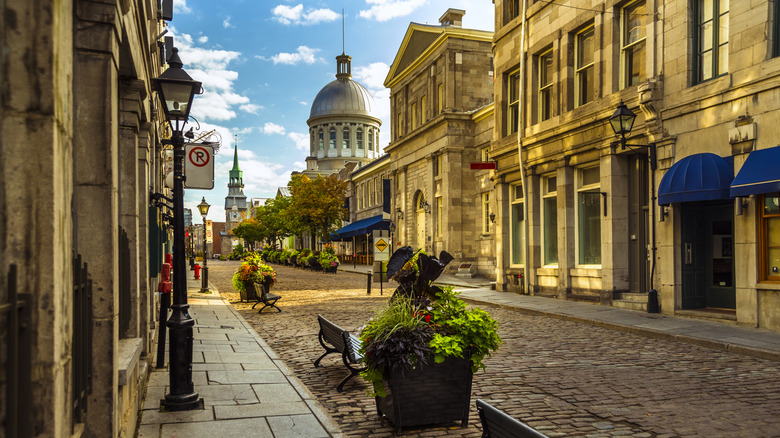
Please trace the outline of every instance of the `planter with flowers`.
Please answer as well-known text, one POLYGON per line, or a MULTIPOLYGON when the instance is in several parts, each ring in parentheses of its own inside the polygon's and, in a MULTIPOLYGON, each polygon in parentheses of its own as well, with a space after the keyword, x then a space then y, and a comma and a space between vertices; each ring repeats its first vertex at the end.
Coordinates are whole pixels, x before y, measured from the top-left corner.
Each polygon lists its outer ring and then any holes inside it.
POLYGON ((361 331, 362 352, 366 369, 361 376, 372 384, 378 413, 392 422, 397 432, 404 427, 456 422, 466 426, 469 414, 472 374, 485 366, 482 359, 498 348, 501 341, 497 333, 497 322, 484 311, 478 308, 467 309, 466 305, 450 287, 440 288, 431 284, 443 271, 453 256, 443 251, 438 259, 406 246, 395 252, 388 263, 387 275, 400 284, 386 308, 373 317, 361 331))
POLYGON ((275 271, 269 266, 264 264, 260 255, 256 253, 251 253, 243 259, 244 261, 235 272, 232 278, 232 282, 235 289, 239 291, 240 295, 241 301, 255 301, 259 300, 253 285, 254 283, 258 283, 266 288, 270 288, 275 283, 276 275, 275 271))

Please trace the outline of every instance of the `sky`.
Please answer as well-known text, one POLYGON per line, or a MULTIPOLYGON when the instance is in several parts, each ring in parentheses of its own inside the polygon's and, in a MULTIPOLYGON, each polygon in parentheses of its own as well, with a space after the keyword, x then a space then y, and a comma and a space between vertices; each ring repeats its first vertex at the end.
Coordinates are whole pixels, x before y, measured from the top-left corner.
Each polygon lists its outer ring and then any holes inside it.
POLYGON ((207 218, 219 222, 225 221, 224 206, 229 172, 233 163, 233 148, 237 141, 240 168, 243 172, 244 192, 248 199, 275 197, 278 188, 287 184, 293 171, 304 171, 309 149, 308 120, 312 102, 322 88, 336 78, 336 56, 344 52, 352 57, 352 78, 370 91, 377 105, 377 114, 383 122, 380 133, 380 147, 386 146, 390 140, 389 115, 390 108, 389 91, 382 85, 411 22, 438 25, 440 17, 450 8, 465 9, 463 28, 493 30, 494 4, 487 0, 175 0, 173 20, 168 23, 168 36, 172 35, 185 69, 194 79, 202 82, 204 93, 196 97, 192 105, 190 125, 200 134, 214 130, 221 139, 221 147, 215 158, 215 184, 212 190, 185 189, 185 208, 192 208, 195 223, 201 222, 196 206, 204 196, 211 207, 207 218))

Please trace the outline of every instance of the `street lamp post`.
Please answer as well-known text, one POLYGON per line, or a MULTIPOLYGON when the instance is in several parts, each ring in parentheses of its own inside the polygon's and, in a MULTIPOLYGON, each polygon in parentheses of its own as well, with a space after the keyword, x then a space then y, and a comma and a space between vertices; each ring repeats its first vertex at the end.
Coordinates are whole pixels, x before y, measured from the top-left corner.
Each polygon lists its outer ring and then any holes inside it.
POLYGON ((619 144, 621 149, 632 148, 647 148, 650 168, 651 184, 651 203, 650 207, 651 219, 651 258, 650 289, 648 292, 647 313, 659 313, 660 309, 659 307, 658 294, 654 287, 654 275, 656 263, 656 235, 655 212, 656 195, 655 194, 655 171, 657 168, 656 144, 652 142, 646 145, 636 144, 628 144, 626 140, 625 136, 631 132, 636 115, 621 101, 616 110, 609 119, 610 124, 615 134, 620 137, 613 145, 619 144))
POLYGON ((161 102, 165 116, 171 127, 171 142, 174 152, 174 166, 173 209, 174 221, 173 296, 172 313, 166 324, 169 329, 169 367, 170 387, 169 392, 161 402, 161 409, 168 411, 181 411, 202 408, 204 402, 195 391, 192 379, 192 357, 194 321, 188 311, 184 227, 183 187, 184 181, 183 165, 184 155, 184 140, 183 131, 188 119, 194 94, 201 94, 201 83, 193 80, 182 68, 183 65, 178 55, 178 51, 175 47, 168 61, 169 68, 158 77, 152 80, 161 102))
POLYGON ((393 254, 394 250, 394 233, 396 229, 396 224, 395 226, 394 222, 390 221, 388 228, 391 235, 391 249, 390 253, 393 254))
POLYGON ((201 203, 197 207, 203 219, 204 232, 203 255, 203 263, 202 286, 201 293, 208 293, 208 270, 207 261, 208 257, 207 246, 207 228, 206 217, 210 206, 205 200, 204 196, 201 203))

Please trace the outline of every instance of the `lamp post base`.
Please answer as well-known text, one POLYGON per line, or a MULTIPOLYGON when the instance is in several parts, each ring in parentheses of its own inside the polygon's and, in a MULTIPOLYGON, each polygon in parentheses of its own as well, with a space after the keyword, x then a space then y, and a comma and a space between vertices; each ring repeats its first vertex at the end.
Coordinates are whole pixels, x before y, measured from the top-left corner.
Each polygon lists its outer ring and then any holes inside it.
POLYGON ((200 292, 203 293, 207 293, 209 292, 208 283, 208 267, 204 264, 202 276, 202 287, 200 292))
POLYGON ((659 313, 660 311, 658 299, 658 294, 655 289, 651 289, 648 293, 647 312, 650 313, 659 313))
POLYGON ((177 400, 170 400, 166 398, 160 400, 160 411, 165 412, 175 412, 193 410, 204 410, 204 400, 198 397, 197 393, 191 394, 193 395, 171 397, 171 398, 182 399, 187 401, 177 400), (192 396, 194 396, 194 400, 189 400, 192 396))

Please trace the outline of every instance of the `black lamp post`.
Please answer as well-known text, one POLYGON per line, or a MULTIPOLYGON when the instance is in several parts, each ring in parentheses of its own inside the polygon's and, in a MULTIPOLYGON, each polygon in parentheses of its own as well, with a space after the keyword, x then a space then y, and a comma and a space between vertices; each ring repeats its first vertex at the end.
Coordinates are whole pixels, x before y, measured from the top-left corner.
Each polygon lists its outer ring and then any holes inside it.
POLYGON ((205 200, 204 196, 201 203, 197 207, 203 219, 204 232, 203 255, 203 261, 202 286, 201 293, 208 293, 208 270, 207 261, 208 257, 207 246, 207 230, 206 217, 210 206, 205 200))
POLYGON ((390 253, 393 254, 394 250, 393 248, 394 244, 394 233, 396 229, 396 224, 395 226, 394 222, 390 221, 388 228, 391 235, 391 249, 390 253))
POLYGON ((619 136, 619 140, 615 143, 620 145, 621 149, 632 148, 647 148, 650 168, 651 184, 651 203, 650 207, 651 217, 651 258, 650 289, 648 292, 647 313, 659 313, 660 309, 659 307, 658 294, 654 287, 654 274, 656 263, 656 240, 655 207, 656 200, 655 189, 655 171, 657 168, 656 144, 652 142, 646 145, 636 144, 637 145, 627 143, 625 136, 631 132, 636 115, 621 101, 616 110, 609 119, 610 124, 616 136, 619 136))
POLYGON ((187 288, 184 231, 183 182, 184 139, 183 131, 188 119, 194 94, 201 94, 201 83, 193 80, 182 68, 182 62, 178 55, 178 51, 175 47, 168 61, 169 68, 158 77, 152 80, 163 107, 164 114, 171 127, 171 142, 174 152, 174 170, 173 205, 174 224, 173 271, 174 272, 172 313, 166 324, 169 329, 169 361, 170 391, 161 402, 161 409, 169 411, 179 411, 195 409, 203 407, 203 401, 195 391, 192 379, 192 354, 194 321, 189 314, 187 300, 187 288))

